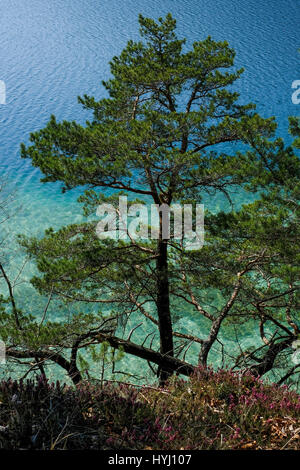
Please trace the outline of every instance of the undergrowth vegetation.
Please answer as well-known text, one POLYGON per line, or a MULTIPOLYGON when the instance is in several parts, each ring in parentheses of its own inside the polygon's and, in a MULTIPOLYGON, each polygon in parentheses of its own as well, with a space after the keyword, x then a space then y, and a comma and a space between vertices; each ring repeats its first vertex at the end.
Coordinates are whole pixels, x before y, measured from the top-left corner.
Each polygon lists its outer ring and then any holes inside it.
POLYGON ((21 381, 1 381, 0 386, 0 449, 99 449, 103 450, 132 449, 162 449, 166 450, 181 449, 189 450, 198 449, 300 449, 300 396, 286 386, 267 384, 249 374, 240 375, 229 370, 214 371, 200 367, 187 381, 174 377, 165 388, 141 387, 123 383, 92 384, 84 382, 75 387, 51 383, 44 379, 21 381))

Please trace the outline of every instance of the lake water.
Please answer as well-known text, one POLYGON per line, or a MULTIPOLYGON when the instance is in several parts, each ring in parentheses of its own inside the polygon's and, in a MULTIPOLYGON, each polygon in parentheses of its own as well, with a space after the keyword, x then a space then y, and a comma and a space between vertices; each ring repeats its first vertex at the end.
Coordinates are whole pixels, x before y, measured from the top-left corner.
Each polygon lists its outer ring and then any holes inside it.
MULTIPOLYGON (((58 227, 65 223, 81 221, 80 208, 76 202, 76 191, 66 194, 60 194, 58 184, 41 185, 39 171, 19 157, 19 142, 28 142, 29 133, 43 127, 53 113, 60 119, 73 119, 83 122, 91 117, 77 104, 77 95, 89 94, 101 99, 103 95, 101 81, 109 76, 108 61, 122 50, 128 39, 138 39, 138 13, 155 18, 171 12, 178 22, 178 35, 187 37, 189 44, 210 35, 217 40, 227 40, 236 51, 236 65, 245 67, 245 73, 236 87, 246 101, 256 102, 259 112, 264 116, 275 115, 279 124, 278 133, 288 140, 288 116, 299 114, 300 106, 294 105, 291 100, 293 80, 300 79, 299 56, 297 50, 299 46, 300 5, 298 0, 166 0, 162 1, 152 0, 56 0, 0 0, 0 79, 6 83, 6 105, 0 105, 0 177, 4 178, 10 189, 17 189, 12 209, 18 213, 7 225, 13 247, 13 235, 17 233, 40 234, 49 226, 58 227)), ((28 308, 37 308, 32 290, 27 285, 20 285, 19 292, 28 308)), ((13 273, 20 263, 22 255, 16 251, 7 260, 13 273)), ((29 279, 33 272, 31 268, 24 272, 24 279, 29 279)))

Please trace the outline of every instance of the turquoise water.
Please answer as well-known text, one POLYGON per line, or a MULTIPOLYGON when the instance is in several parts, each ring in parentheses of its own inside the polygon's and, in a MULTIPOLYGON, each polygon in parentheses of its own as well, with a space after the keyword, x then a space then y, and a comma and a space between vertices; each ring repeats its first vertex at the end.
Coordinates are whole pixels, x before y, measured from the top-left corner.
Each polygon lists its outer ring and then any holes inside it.
MULTIPOLYGON (((246 101, 256 102, 259 113, 265 116, 275 115, 279 124, 278 133, 289 141, 287 116, 299 114, 300 105, 294 105, 291 100, 293 81, 300 78, 299 62, 300 56, 297 52, 299 45, 300 4, 298 0, 166 0, 162 1, 152 0, 52 0, 48 2, 44 0, 0 0, 0 79, 6 83, 6 105, 0 105, 0 176, 6 181, 8 189, 16 191, 10 210, 16 215, 0 228, 6 236, 12 252, 7 260, 11 272, 15 273, 23 258, 22 254, 15 249, 13 238, 16 233, 39 235, 49 226, 58 227, 62 224, 81 221, 80 207, 76 202, 78 192, 60 194, 58 184, 43 185, 39 181, 40 173, 19 157, 19 143, 28 141, 29 133, 44 126, 52 112, 59 119, 74 119, 83 122, 90 117, 77 103, 77 96, 86 93, 99 98, 104 95, 100 80, 107 79, 109 72, 108 62, 112 56, 120 53, 127 40, 138 38, 137 13, 157 18, 170 11, 178 22, 178 34, 187 37, 188 43, 205 38, 208 34, 217 40, 227 40, 236 51, 236 65, 245 67, 245 73, 236 87, 246 101)), ((23 304, 36 310, 43 305, 44 299, 39 300, 38 307, 32 290, 26 283, 17 287, 23 304)), ((28 264, 22 275, 22 280, 29 281, 34 268, 28 264)), ((195 327, 192 318, 187 317, 184 324, 193 331, 195 327)), ((251 340, 245 336, 245 342, 251 340)))

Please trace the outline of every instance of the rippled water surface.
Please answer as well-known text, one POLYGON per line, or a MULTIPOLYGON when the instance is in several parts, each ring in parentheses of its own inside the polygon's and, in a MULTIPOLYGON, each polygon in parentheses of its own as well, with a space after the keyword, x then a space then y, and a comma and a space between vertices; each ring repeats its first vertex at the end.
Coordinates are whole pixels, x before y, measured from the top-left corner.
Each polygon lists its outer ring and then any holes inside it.
MULTIPOLYGON (((288 115, 299 114, 300 106, 293 105, 291 99, 291 83, 300 77, 298 49, 300 45, 298 33, 300 22, 300 5, 298 0, 141 0, 25 0, 0 0, 0 79, 6 83, 7 103, 0 106, 0 174, 11 188, 17 189, 12 210, 18 209, 17 215, 7 224, 11 233, 39 234, 50 225, 58 228, 61 224, 81 220, 80 209, 76 202, 76 191, 63 195, 58 191, 59 185, 54 184, 44 185, 39 182, 40 172, 18 156, 20 142, 27 142, 29 133, 44 126, 52 113, 59 119, 74 119, 83 122, 90 117, 77 103, 77 96, 86 93, 100 98, 103 94, 100 80, 107 79, 109 72, 108 61, 122 50, 128 39, 138 39, 137 13, 153 17, 163 16, 170 11, 178 20, 178 34, 187 37, 189 44, 210 35, 217 40, 227 40, 236 50, 236 65, 245 67, 245 73, 236 87, 245 100, 257 103, 259 112, 265 116, 276 115, 279 126, 279 134, 288 139, 287 122, 288 115)), ((18 265, 22 256, 16 253, 8 259, 12 270, 18 265)), ((29 306, 34 300, 31 291, 24 287, 24 298, 29 306)), ((23 274, 29 279, 32 271, 23 274)))

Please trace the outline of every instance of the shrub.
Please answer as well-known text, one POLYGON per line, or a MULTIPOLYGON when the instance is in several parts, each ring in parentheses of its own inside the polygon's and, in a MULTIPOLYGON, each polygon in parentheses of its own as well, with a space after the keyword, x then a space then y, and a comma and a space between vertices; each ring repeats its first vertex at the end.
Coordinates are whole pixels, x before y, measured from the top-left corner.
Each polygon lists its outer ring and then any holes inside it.
POLYGON ((5 449, 160 449, 168 450, 181 449, 300 449, 300 396, 285 386, 266 384, 248 373, 241 375, 230 370, 220 370, 216 372, 210 369, 198 368, 193 376, 187 381, 175 377, 170 380, 164 389, 152 387, 107 383, 103 386, 83 382, 75 388, 57 383, 50 383, 44 379, 21 381, 8 380, 0 382, 0 448, 5 449))

